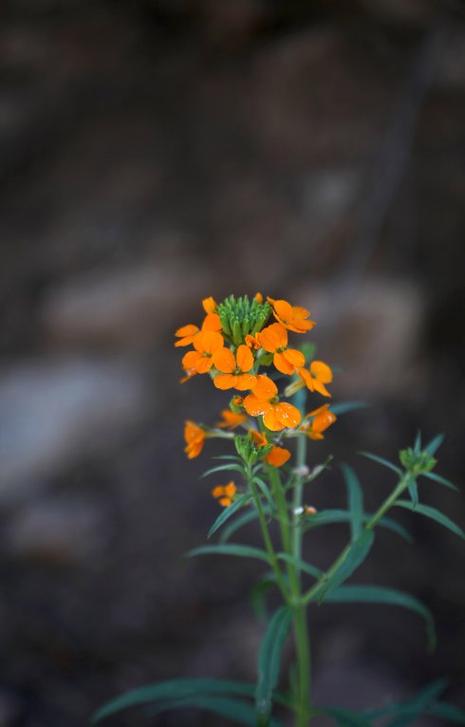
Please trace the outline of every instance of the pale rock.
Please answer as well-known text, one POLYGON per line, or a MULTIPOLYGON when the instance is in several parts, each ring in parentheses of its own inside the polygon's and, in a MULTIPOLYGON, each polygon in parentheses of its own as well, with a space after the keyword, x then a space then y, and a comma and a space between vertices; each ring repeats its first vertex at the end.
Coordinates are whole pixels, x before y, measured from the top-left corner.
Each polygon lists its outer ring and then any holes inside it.
POLYGON ((147 387, 144 372, 137 363, 82 358, 44 361, 32 361, 0 370, 0 502, 28 494, 39 485, 41 479, 86 453, 104 452, 142 418, 147 410, 147 387))

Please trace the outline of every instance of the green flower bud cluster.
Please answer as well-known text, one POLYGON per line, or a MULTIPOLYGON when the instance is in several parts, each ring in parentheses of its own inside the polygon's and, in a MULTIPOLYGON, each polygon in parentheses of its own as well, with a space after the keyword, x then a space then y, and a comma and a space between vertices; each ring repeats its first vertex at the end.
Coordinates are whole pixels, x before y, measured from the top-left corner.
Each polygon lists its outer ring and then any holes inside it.
POLYGON ((420 451, 415 451, 412 447, 399 451, 399 458, 402 465, 409 473, 415 477, 433 470, 438 461, 426 450, 420 451))
POLYGON ((247 465, 252 466, 272 449, 273 444, 267 444, 263 446, 257 445, 250 435, 236 435, 234 439, 235 448, 238 454, 247 465))
POLYGON ((223 333, 227 336, 231 338, 233 343, 237 346, 244 342, 245 336, 249 334, 254 334, 261 330, 266 323, 271 313, 271 306, 266 302, 259 303, 254 297, 251 301, 247 295, 236 298, 233 294, 218 305, 217 312, 221 321, 223 333))

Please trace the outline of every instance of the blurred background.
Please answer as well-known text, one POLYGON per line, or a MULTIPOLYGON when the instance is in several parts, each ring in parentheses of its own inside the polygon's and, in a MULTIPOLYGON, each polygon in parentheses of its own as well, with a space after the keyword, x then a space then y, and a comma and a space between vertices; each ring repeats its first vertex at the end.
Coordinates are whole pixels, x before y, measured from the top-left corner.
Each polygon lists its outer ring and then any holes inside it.
MULTIPOLYGON (((255 656, 262 630, 247 597, 259 569, 254 563, 182 558, 184 551, 201 543, 218 510, 209 492, 218 479, 198 480, 211 455, 225 451, 210 442, 200 460, 185 460, 181 428, 186 417, 213 423, 227 398, 202 379, 180 386, 180 352, 172 347, 172 329, 201 319, 201 297, 260 291, 309 307, 318 325, 311 335, 321 357, 339 369, 333 388, 334 400, 363 399, 371 406, 341 418, 322 443, 311 443, 310 463, 319 463, 330 453, 356 467, 365 486, 367 506, 372 509, 393 483, 389 472, 355 454, 362 447, 394 459, 421 428, 425 438, 446 432, 438 471, 460 485, 465 483, 464 287, 465 177, 465 15, 462 1, 404 0, 3 0, 0 11, 1 356, 0 369, 0 726, 80 727, 103 701, 140 684, 181 675, 254 679, 255 656)), ((465 557, 462 541, 433 523, 402 511, 395 516, 413 530, 417 543, 411 548, 389 532, 381 532, 372 556, 354 580, 396 586, 423 598, 436 615, 440 643, 435 657, 426 653, 423 628, 416 617, 396 608, 326 606, 311 613, 317 703, 357 708, 405 698, 439 675, 449 677, 448 699, 465 708, 465 557)), ((342 507, 344 489, 337 466, 312 485, 307 504, 342 507)), ((317 564, 328 564, 347 536, 344 526, 332 526, 313 538, 306 556, 317 564)), ((424 480, 421 497, 465 525, 465 498, 424 480)), ((219 719, 188 712, 151 721, 163 725, 220 725, 219 719)), ((116 726, 148 723, 134 713, 112 721, 116 726)))

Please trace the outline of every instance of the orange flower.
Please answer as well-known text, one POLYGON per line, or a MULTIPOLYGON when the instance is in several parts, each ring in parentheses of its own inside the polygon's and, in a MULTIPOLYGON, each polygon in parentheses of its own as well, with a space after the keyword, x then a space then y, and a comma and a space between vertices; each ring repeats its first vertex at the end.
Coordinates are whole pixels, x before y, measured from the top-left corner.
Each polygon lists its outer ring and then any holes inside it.
POLYGON ((222 328, 220 318, 216 313, 210 312, 205 316, 201 329, 197 326, 193 324, 188 324, 176 330, 174 335, 180 339, 174 343, 175 347, 182 347, 190 345, 194 343, 195 338, 200 331, 212 331, 219 332, 222 328))
POLYGON ((259 341, 258 334, 252 335, 254 334, 247 334, 245 338, 245 343, 248 347, 252 349, 257 350, 262 347, 259 341))
POLYGON ((302 352, 295 349, 287 348, 288 344, 288 334, 286 329, 281 323, 273 323, 258 333, 256 337, 263 348, 268 352, 274 354, 273 358, 273 362, 277 370, 284 374, 289 375, 293 374, 305 365, 305 358, 302 352))
POLYGON ((268 440, 264 434, 255 429, 250 429, 248 432, 256 447, 263 447, 268 445, 268 440))
POLYGON ((186 443, 185 452, 188 458, 192 459, 199 456, 204 446, 206 435, 205 430, 191 420, 187 420, 185 423, 184 432, 184 438, 186 443))
POLYGON ((291 457, 291 453, 288 449, 277 446, 274 446, 266 456, 265 461, 269 464, 275 467, 279 467, 286 463, 291 457))
POLYGON ((193 342, 195 351, 190 351, 185 354, 182 360, 182 365, 189 377, 190 373, 199 373, 197 374, 207 373, 213 365, 213 356, 215 352, 222 349, 224 340, 222 335, 215 331, 203 330, 195 336, 193 342))
POLYGON ((256 377, 248 372, 253 368, 254 362, 253 355, 247 345, 241 344, 238 348, 235 356, 231 350, 225 347, 220 348, 214 353, 213 360, 215 366, 221 373, 215 376, 213 380, 216 387, 223 390, 234 388, 243 391, 251 388, 256 382, 256 377))
POLYGON ((226 507, 232 504, 237 490, 235 483, 231 481, 225 485, 218 485, 213 488, 211 492, 212 496, 216 499, 221 506, 226 507))
POLYGON ((329 409, 329 404, 326 404, 309 413, 307 416, 313 417, 311 423, 306 426, 307 433, 308 437, 314 440, 319 440, 323 439, 323 432, 327 430, 337 419, 336 415, 329 409))
POLYGON ((330 393, 326 388, 325 384, 330 384, 333 380, 333 374, 331 368, 326 363, 316 360, 310 364, 309 370, 303 368, 298 372, 307 387, 311 392, 316 391, 322 395, 327 397, 331 397, 330 393))
POLYGON ((266 427, 272 431, 280 431, 285 428, 289 427, 294 428, 301 422, 301 415, 298 409, 294 406, 285 402, 275 402, 278 392, 278 390, 274 382, 265 375, 259 375, 255 384, 252 388, 252 393, 245 397, 243 403, 245 409, 250 416, 263 416, 263 421, 266 427))
POLYGON ((310 312, 306 309, 299 306, 293 306, 283 299, 276 300, 269 297, 267 299, 272 306, 274 315, 277 321, 283 325, 289 330, 298 333, 304 333, 310 330, 315 326, 315 321, 309 320, 310 312))
POLYGON ((242 424, 247 420, 247 416, 245 414, 238 412, 234 412, 229 409, 224 409, 221 413, 222 420, 215 425, 220 428, 231 429, 231 430, 242 424))
POLYGON ((263 303, 263 295, 261 292, 257 292, 254 297, 254 300, 259 303, 263 303))
POLYGON ((215 312, 217 307, 217 303, 213 297, 209 295, 209 297, 203 299, 202 301, 202 305, 204 309, 204 311, 208 314, 214 313, 215 312))

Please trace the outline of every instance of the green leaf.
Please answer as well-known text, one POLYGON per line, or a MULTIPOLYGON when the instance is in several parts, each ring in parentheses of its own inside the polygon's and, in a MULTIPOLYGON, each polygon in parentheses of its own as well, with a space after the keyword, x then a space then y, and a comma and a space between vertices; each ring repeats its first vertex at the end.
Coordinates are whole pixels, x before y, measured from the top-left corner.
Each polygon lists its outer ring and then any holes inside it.
POLYGON ((249 509, 249 510, 235 518, 234 520, 224 527, 222 532, 220 536, 220 542, 224 543, 238 530, 258 518, 258 514, 256 509, 249 509))
POLYGON ((258 581, 253 587, 251 591, 250 598, 253 610, 258 620, 266 621, 267 619, 266 596, 269 590, 275 586, 276 586, 276 580, 274 574, 271 572, 258 581))
POLYGON ((283 552, 277 554, 278 559, 282 560, 296 567, 296 569, 306 573, 315 578, 319 578, 322 574, 322 570, 300 559, 283 552))
MULTIPOLYGON (((305 531, 310 529, 328 524, 335 524, 350 521, 350 512, 340 509, 327 509, 319 512, 305 519, 305 531)), ((404 527, 388 516, 384 516, 377 524, 384 527, 396 533, 405 539, 409 543, 413 542, 413 538, 404 527)), ((367 522, 373 516, 369 513, 365 513, 363 520, 367 522)))
POLYGON ((433 438, 426 446, 424 449, 431 455, 434 455, 441 445, 444 440, 444 436, 443 434, 439 434, 433 438))
POLYGON ((415 479, 409 477, 408 486, 408 492, 410 496, 413 508, 417 507, 419 502, 418 487, 415 479))
POLYGON ((434 648, 436 641, 434 622, 430 611, 417 599, 409 594, 402 592, 398 590, 380 586, 364 585, 349 585, 345 586, 341 586, 327 595, 326 601, 331 602, 349 603, 358 602, 384 604, 401 606, 417 613, 424 619, 426 628, 428 644, 430 649, 434 648))
POLYGON ((438 483, 443 485, 459 493, 460 489, 447 479, 439 475, 434 472, 427 472, 422 474, 422 476, 426 477, 431 480, 438 483))
POLYGON ((425 516, 435 521, 451 531, 452 532, 460 537, 465 539, 465 534, 463 530, 450 519, 438 510, 430 506, 419 504, 414 507, 411 502, 404 500, 399 500, 394 503, 395 505, 425 516))
POLYGON ((421 432, 422 431, 418 430, 415 440, 414 445, 414 450, 416 454, 420 454, 422 447, 422 439, 421 432))
MULTIPOLYGON (((177 709, 196 708, 207 711, 225 718, 236 724, 248 725, 250 727, 255 727, 256 721, 255 710, 251 705, 241 700, 218 696, 212 696, 193 696, 162 703, 150 711, 150 717, 153 717, 160 713, 177 709)), ((281 727, 281 723, 276 720, 269 722, 276 727, 281 727)))
POLYGON ((274 502, 269 489, 266 483, 258 476, 253 476, 253 482, 256 483, 269 505, 271 511, 274 506, 274 502))
POLYGON ((203 478, 215 473, 219 472, 228 471, 234 471, 243 474, 243 467, 238 464, 231 463, 231 464, 220 465, 209 469, 200 476, 203 478))
POLYGON ((320 602, 335 589, 351 576, 355 571, 363 562, 370 551, 374 541, 374 532, 371 530, 364 530, 359 538, 352 543, 345 559, 335 571, 321 583, 322 587, 316 591, 316 596, 320 602))
POLYGON ((366 408, 370 405, 362 401, 349 401, 335 404, 331 404, 330 408, 332 412, 338 416, 357 410, 366 408))
POLYGON ((245 494, 238 497, 234 500, 232 504, 225 508, 216 519, 207 534, 207 538, 209 538, 231 517, 244 505, 250 500, 250 495, 245 494))
POLYGON ((220 544, 216 545, 201 546, 193 549, 187 553, 187 557, 192 557, 200 555, 208 555, 212 554, 219 555, 226 555, 250 558, 258 559, 269 563, 269 558, 266 552, 260 549, 254 547, 237 544, 220 544))
POLYGON ((254 693, 254 686, 246 683, 214 679, 200 679, 179 678, 142 687, 128 692, 112 700, 99 709, 92 717, 92 723, 94 724, 124 709, 164 701, 162 702, 200 696, 225 695, 252 697, 254 693))
POLYGON ((453 705, 443 702, 435 702, 426 709, 426 714, 436 716, 458 724, 465 724, 465 711, 453 705))
POLYGON ((351 534, 351 538, 354 543, 361 535, 363 519, 363 497, 361 487, 358 479, 353 469, 344 464, 341 467, 347 487, 348 495, 348 507, 350 514, 351 534))
POLYGON ((372 710, 366 710, 363 715, 372 720, 395 715, 394 721, 389 722, 389 727, 399 727, 410 724, 433 704, 436 697, 443 692, 447 685, 446 679, 439 679, 430 684, 422 690, 411 700, 399 703, 389 704, 385 707, 372 710))
MULTIPOLYGON (((400 535, 405 540, 410 544, 414 542, 413 538, 404 526, 403 526, 389 516, 384 516, 377 524, 387 528, 400 535)), ((369 517, 365 518, 368 522, 369 517)))
POLYGON ((326 707, 317 710, 318 713, 325 714, 334 719, 336 724, 340 727, 372 727, 371 722, 367 720, 364 716, 351 711, 339 708, 326 707))
POLYGON ((388 723, 388 727, 405 727, 408 725, 414 724, 418 717, 426 711, 431 703, 439 694, 443 692, 446 686, 446 681, 442 679, 434 682, 419 693, 415 699, 407 703, 400 706, 400 714, 388 723))
POLYGON ((392 470, 398 475, 401 476, 402 474, 402 470, 391 462, 380 456, 364 451, 360 451, 359 454, 392 470))
POLYGON ((291 612, 287 606, 283 606, 276 611, 269 623, 260 647, 258 662, 258 670, 256 694, 256 707, 258 718, 258 723, 268 724, 267 720, 271 711, 273 691, 277 684, 279 677, 282 650, 287 637, 291 621, 291 612))

